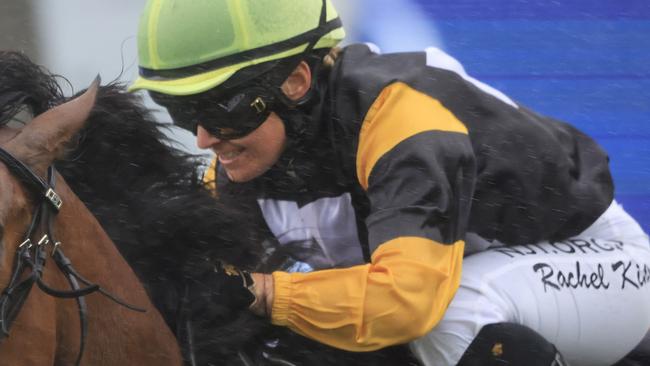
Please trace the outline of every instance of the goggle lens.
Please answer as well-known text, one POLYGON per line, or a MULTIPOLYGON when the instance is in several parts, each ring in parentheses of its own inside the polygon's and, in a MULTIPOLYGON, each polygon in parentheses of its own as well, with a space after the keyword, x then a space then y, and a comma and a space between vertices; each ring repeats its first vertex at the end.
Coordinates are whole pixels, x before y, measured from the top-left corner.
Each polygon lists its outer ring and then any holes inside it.
POLYGON ((205 93, 188 96, 172 96, 154 92, 150 92, 152 100, 167 109, 175 125, 191 132, 196 135, 198 124, 216 137, 222 139, 236 139, 246 136, 259 127, 269 116, 274 97, 267 89, 259 86, 253 86, 237 92, 218 97, 205 93))

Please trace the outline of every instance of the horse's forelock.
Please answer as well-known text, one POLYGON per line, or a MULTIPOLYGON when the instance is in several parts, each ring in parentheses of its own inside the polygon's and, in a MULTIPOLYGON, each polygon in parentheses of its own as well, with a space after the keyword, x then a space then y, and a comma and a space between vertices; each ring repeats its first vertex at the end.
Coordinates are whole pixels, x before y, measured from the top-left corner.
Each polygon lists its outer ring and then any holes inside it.
POLYGON ((42 113, 63 99, 63 94, 55 76, 30 60, 22 53, 11 51, 0 51, 0 124, 4 124, 25 107, 35 115, 42 113))
POLYGON ((5 144, 4 148, 18 159, 31 168, 36 174, 43 176, 46 169, 52 164, 54 160, 62 156, 68 142, 83 126, 95 102, 99 80, 97 78, 88 90, 79 96, 52 108, 37 116, 20 130, 19 134, 5 144))

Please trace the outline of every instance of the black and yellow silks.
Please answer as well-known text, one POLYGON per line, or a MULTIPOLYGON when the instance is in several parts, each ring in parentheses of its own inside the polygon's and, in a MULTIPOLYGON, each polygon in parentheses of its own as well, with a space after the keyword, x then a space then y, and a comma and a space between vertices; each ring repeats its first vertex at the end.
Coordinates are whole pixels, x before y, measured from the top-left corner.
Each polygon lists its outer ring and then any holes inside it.
POLYGON ((324 343, 347 350, 368 351, 411 340, 428 332, 441 319, 459 284, 466 234, 470 232, 508 245, 529 243, 577 234, 594 221, 612 202, 613 188, 606 155, 595 142, 568 125, 537 114, 485 88, 460 72, 434 65, 426 52, 386 55, 375 54, 365 45, 347 46, 335 67, 318 85, 321 101, 303 112, 312 130, 303 141, 295 141, 275 167, 250 183, 234 184, 218 169, 217 188, 224 201, 236 205, 247 205, 282 248, 309 262, 307 250, 309 240, 322 252, 312 251, 313 268, 342 267, 305 273, 274 272, 275 296, 271 321, 324 343), (331 223, 327 213, 346 214, 343 205, 351 205, 357 231, 343 238, 350 220, 331 223), (315 228, 313 222, 325 223, 332 227, 315 228), (363 253, 369 263, 361 264, 363 258, 353 253, 363 253), (352 246, 361 246, 363 250, 350 250, 352 246))

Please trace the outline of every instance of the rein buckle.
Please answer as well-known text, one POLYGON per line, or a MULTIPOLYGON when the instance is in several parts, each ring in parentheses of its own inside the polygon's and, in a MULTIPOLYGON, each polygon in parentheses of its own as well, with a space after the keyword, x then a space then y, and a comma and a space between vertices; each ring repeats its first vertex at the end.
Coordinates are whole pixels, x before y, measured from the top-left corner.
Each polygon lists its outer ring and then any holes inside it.
POLYGON ((47 245, 49 242, 49 240, 48 235, 44 235, 38 242, 37 244, 39 247, 43 245, 47 245))
POLYGON ((30 238, 27 238, 27 239, 20 244, 19 244, 18 248, 22 248, 23 246, 27 245, 27 249, 29 249, 33 246, 30 238))
POLYGON ((53 248, 51 252, 51 256, 54 256, 60 245, 61 247, 62 245, 62 243, 58 241, 56 241, 53 246, 53 248))

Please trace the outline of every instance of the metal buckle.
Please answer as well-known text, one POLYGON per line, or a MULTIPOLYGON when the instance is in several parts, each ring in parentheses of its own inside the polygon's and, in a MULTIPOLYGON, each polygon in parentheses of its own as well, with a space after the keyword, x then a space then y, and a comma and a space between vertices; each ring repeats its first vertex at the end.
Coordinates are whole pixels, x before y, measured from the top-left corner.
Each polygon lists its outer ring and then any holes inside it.
POLYGON ((37 244, 39 247, 43 245, 47 245, 49 242, 49 240, 48 235, 44 235, 38 242, 37 244))
POLYGON ((266 105, 264 101, 261 97, 257 97, 250 105, 252 107, 256 110, 258 114, 264 112, 266 109, 266 105))
POLYGON ((48 188, 47 193, 46 191, 45 196, 56 209, 58 210, 60 209, 62 205, 62 201, 60 197, 52 188, 48 188))
POLYGON ((60 246, 62 246, 62 243, 58 241, 54 243, 53 248, 51 252, 51 256, 55 256, 54 255, 60 246))
POLYGON ((29 249, 33 246, 31 241, 28 237, 26 240, 21 243, 18 247, 18 248, 22 248, 23 246, 27 245, 27 249, 29 249))

